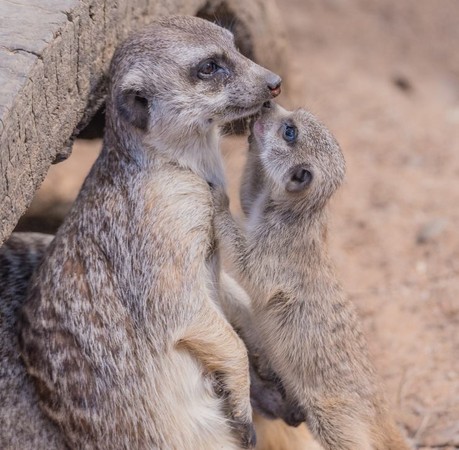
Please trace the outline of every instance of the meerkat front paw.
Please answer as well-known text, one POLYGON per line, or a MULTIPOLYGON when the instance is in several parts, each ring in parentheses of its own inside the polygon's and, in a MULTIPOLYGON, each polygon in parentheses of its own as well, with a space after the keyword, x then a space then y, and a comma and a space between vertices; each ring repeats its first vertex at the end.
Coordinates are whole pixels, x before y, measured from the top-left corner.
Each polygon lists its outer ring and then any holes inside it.
POLYGON ((215 390, 222 398, 226 398, 229 406, 228 417, 230 421, 233 431, 237 438, 241 448, 248 449, 254 448, 256 444, 256 435, 252 420, 252 410, 250 400, 245 401, 241 405, 241 401, 237 402, 225 388, 220 385, 220 388, 215 390))
POLYGON ((282 416, 283 419, 289 426, 298 427, 301 423, 306 422, 307 416, 306 410, 300 405, 295 401, 290 400, 286 402, 282 416))
POLYGON ((228 416, 230 419, 232 428, 239 441, 240 446, 245 449, 249 449, 254 447, 256 443, 256 437, 252 419, 252 408, 249 398, 241 398, 237 395, 232 395, 230 391, 225 391, 224 395, 227 399, 227 403, 229 407, 228 416))
POLYGON ((275 419, 282 418, 285 407, 285 392, 279 378, 275 377, 268 379, 263 379, 252 367, 251 372, 251 377, 250 396, 253 409, 266 418, 273 420, 275 419))

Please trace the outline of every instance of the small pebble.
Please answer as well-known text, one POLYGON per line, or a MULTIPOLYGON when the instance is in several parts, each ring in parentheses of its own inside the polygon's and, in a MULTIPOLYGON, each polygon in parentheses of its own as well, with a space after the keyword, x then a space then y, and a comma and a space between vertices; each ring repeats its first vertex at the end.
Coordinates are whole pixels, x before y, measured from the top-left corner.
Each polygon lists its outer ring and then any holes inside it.
POLYGON ((427 265, 425 261, 418 261, 416 264, 416 271, 421 274, 425 274, 427 271, 427 265))
POLYGON ((432 220, 431 220, 422 226, 419 231, 417 235, 416 240, 418 244, 422 244, 430 242, 434 240, 439 237, 446 227, 447 223, 446 219, 442 218, 437 218, 432 220))
POLYGON ((459 123, 459 106, 455 106, 457 107, 453 108, 447 112, 447 120, 451 123, 455 124, 459 123))
POLYGON ((410 81, 406 76, 399 74, 393 76, 392 81, 395 86, 402 91, 407 93, 412 91, 413 89, 412 83, 410 81))

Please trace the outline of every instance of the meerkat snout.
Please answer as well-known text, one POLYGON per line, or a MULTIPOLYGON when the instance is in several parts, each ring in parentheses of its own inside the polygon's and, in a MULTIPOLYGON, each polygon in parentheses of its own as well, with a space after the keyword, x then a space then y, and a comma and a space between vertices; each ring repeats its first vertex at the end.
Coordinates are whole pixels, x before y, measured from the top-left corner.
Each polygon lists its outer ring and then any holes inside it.
POLYGON ((267 79, 268 88, 270 91, 273 98, 277 97, 281 92, 281 87, 282 79, 278 76, 274 74, 269 74, 268 78, 267 79))

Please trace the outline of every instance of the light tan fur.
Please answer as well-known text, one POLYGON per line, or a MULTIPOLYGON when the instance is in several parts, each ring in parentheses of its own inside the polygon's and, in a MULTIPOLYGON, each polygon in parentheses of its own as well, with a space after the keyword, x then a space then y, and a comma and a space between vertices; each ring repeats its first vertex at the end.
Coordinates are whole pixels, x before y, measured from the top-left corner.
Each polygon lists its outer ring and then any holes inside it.
MULTIPOLYGON (((322 448, 313 438, 305 425, 294 427, 289 426, 282 420, 272 420, 275 416, 285 411, 285 400, 279 390, 278 386, 270 379, 262 378, 267 367, 260 367, 259 361, 266 357, 260 344, 260 339, 254 319, 251 300, 245 290, 226 272, 222 272, 220 279, 222 293, 221 294, 220 304, 225 315, 249 349, 249 359, 251 363, 251 398, 254 409, 254 422, 257 438, 256 450, 321 450, 322 448)), ((273 376, 270 370, 269 376, 273 376)))
POLYGON ((303 424, 297 427, 290 427, 283 421, 279 419, 275 420, 270 420, 256 414, 254 418, 254 423, 257 434, 257 450, 323 450, 323 447, 314 440, 306 426, 303 424))
POLYGON ((345 297, 336 279, 324 240, 327 223, 325 209, 329 199, 340 185, 344 177, 345 165, 341 150, 330 132, 311 114, 304 110, 290 112, 272 103, 253 125, 248 161, 242 185, 242 205, 247 214, 246 231, 242 231, 231 216, 224 191, 220 187, 214 190, 216 233, 223 250, 233 263, 236 275, 253 300, 254 323, 264 352, 258 364, 270 366, 279 377, 285 390, 288 408, 279 414, 289 423, 295 425, 305 421, 315 438, 328 450, 404 450, 409 448, 390 415, 368 355, 366 344, 353 306, 345 297))
MULTIPOLYGON (((220 311, 219 264, 213 229, 213 206, 209 185, 225 185, 218 145, 218 126, 253 113, 268 99, 279 93, 280 78, 238 54, 230 32, 205 21, 190 17, 166 17, 133 35, 117 49, 111 64, 104 147, 71 210, 34 274, 21 318, 20 345, 27 371, 33 380, 44 415, 58 427, 67 446, 79 449, 159 449, 163 450, 230 449, 254 446, 250 398, 247 350, 220 311)), ((11 436, 19 429, 6 430, 11 436)))

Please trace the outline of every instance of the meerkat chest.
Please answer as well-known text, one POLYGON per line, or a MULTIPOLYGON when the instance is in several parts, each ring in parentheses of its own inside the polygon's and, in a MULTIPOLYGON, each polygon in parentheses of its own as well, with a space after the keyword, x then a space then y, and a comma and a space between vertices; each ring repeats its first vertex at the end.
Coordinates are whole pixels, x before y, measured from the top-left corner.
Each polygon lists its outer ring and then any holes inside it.
POLYGON ((213 228, 212 224, 213 210, 209 187, 206 182, 190 172, 174 169, 158 171, 145 186, 144 197, 144 207, 146 219, 149 223, 151 235, 155 238, 159 244, 163 243, 171 249, 187 249, 197 253, 204 251, 213 243, 213 228))

